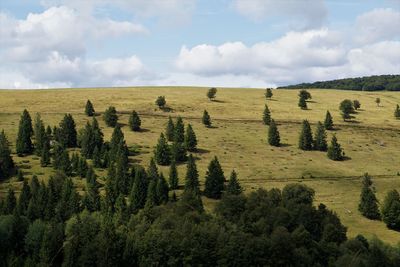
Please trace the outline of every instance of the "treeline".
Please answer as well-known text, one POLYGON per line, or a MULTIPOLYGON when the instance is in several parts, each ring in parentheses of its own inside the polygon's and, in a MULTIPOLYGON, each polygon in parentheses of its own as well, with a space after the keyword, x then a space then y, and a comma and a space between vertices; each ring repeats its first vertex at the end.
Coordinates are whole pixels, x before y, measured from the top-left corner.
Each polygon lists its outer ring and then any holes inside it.
POLYGON ((354 78, 338 79, 329 81, 319 81, 312 83, 304 83, 293 85, 283 86, 277 88, 279 89, 306 89, 310 88, 321 89, 337 89, 346 90, 369 91, 380 91, 384 90, 391 91, 400 91, 400 75, 377 75, 375 76, 362 77, 354 78))

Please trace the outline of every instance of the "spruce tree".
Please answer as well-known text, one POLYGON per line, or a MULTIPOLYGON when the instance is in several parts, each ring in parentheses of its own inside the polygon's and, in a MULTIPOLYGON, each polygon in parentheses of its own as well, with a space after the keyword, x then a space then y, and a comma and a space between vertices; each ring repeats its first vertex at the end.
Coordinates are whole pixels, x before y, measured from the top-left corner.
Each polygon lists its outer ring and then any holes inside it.
POLYGON ((186 127, 185 140, 185 148, 189 151, 191 152, 196 151, 197 145, 197 139, 194 131, 191 125, 192 124, 188 124, 187 129, 186 127))
POLYGON ((339 161, 343 159, 343 152, 341 147, 337 140, 336 135, 333 135, 332 137, 330 146, 328 147, 327 154, 328 158, 335 161, 339 161))
POLYGON ((118 119, 117 111, 116 111, 115 107, 111 106, 104 112, 103 118, 107 126, 111 127, 115 127, 117 125, 118 119))
POLYGON ((303 150, 312 150, 313 146, 313 139, 310 125, 308 121, 307 120, 303 120, 301 134, 300 132, 298 147, 303 150))
POLYGON ((184 191, 179 202, 178 201, 178 206, 183 212, 188 211, 196 211, 201 212, 204 210, 202 200, 201 200, 199 184, 197 168, 193 156, 190 154, 188 158, 186 177, 184 191))
POLYGON ((184 143, 184 136, 185 132, 184 125, 182 118, 179 116, 177 119, 174 131, 174 141, 181 143, 184 143))
POLYGON ((26 180, 24 180, 20 195, 19 196, 17 206, 18 213, 25 216, 27 213, 27 211, 29 203, 31 196, 31 190, 29 185, 26 180))
POLYGON ((233 195, 237 195, 241 194, 243 190, 237 178, 237 173, 233 170, 230 176, 230 178, 226 187, 226 193, 229 194, 233 195))
POLYGON ((116 221, 118 224, 122 224, 128 220, 128 216, 129 214, 127 204, 125 198, 126 197, 122 194, 119 194, 119 195, 116 200, 115 206, 115 210, 114 217, 116 221))
POLYGON ((159 180, 158 178, 157 181, 156 191, 159 205, 160 204, 164 204, 168 202, 168 194, 169 190, 168 185, 165 179, 163 174, 161 172, 159 180))
POLYGON ((79 161, 77 170, 77 174, 82 178, 84 178, 86 175, 88 169, 88 165, 86 159, 83 157, 79 157, 79 161))
POLYGON ((267 88, 265 92, 265 95, 266 99, 271 99, 273 95, 272 90, 271 88, 267 88))
POLYGON ((318 121, 317 128, 315 133, 314 148, 315 150, 322 151, 327 151, 327 147, 328 147, 326 138, 327 138, 325 130, 325 128, 320 121, 319 123, 318 121))
POLYGON ((17 154, 20 156, 24 154, 29 154, 33 151, 33 147, 31 138, 33 133, 32 122, 29 112, 25 109, 22 114, 21 117, 19 124, 18 135, 17 133, 16 150, 17 154))
POLYGON ((298 105, 301 109, 306 110, 307 108, 307 103, 305 98, 301 96, 299 97, 299 101, 298 105))
POLYGON ((400 229, 400 196, 399 192, 395 189, 391 189, 387 194, 384 200, 382 208, 382 218, 385 223, 389 229, 391 229, 399 231, 400 229))
POLYGON ((158 169, 155 161, 154 158, 151 158, 150 161, 148 168, 147 173, 149 179, 158 179, 159 177, 158 169))
POLYGON ((92 157, 93 161, 93 166, 96 168, 100 168, 102 165, 101 156, 101 152, 99 148, 97 147, 99 146, 95 146, 95 148, 94 148, 92 157))
POLYGON ((140 131, 141 121, 141 120, 137 112, 136 111, 132 111, 129 118, 129 128, 133 131, 140 131))
POLYGON ((34 127, 35 147, 35 154, 39 156, 42 154, 42 150, 45 142, 46 142, 46 132, 44 124, 39 113, 37 113, 35 119, 34 123, 34 127))
POLYGON ((178 173, 177 171, 176 162, 173 160, 170 166, 169 173, 169 187, 173 190, 174 190, 178 189, 179 183, 178 173))
POLYGON ((369 219, 376 220, 380 219, 380 215, 378 207, 378 201, 374 193, 371 188, 372 184, 371 178, 370 178, 368 174, 365 174, 363 180, 363 185, 360 197, 359 207, 358 208, 362 215, 369 219))
POLYGON ((181 162, 187 161, 186 160, 187 156, 186 151, 184 144, 176 141, 174 141, 171 146, 171 157, 172 161, 181 162))
POLYGON ((200 195, 199 180, 197 168, 195 161, 195 160, 192 154, 190 154, 188 158, 186 176, 184 191, 193 191, 195 194, 200 195))
POLYGON ((207 172, 206 173, 205 184, 204 195, 210 198, 219 199, 221 196, 224 189, 224 183, 225 179, 223 171, 217 158, 218 157, 214 157, 214 159, 209 163, 207 172))
POLYGON ((400 107, 397 103, 396 108, 394 114, 394 115, 396 119, 400 119, 400 107))
POLYGON ((50 147, 49 142, 46 141, 44 144, 42 149, 40 163, 42 167, 45 167, 49 165, 50 163, 50 147))
POLYGON ((165 138, 163 133, 161 133, 159 138, 158 143, 154 151, 154 156, 157 163, 157 164, 162 165, 169 165, 170 163, 170 149, 165 138))
POLYGON ((85 108, 85 114, 90 117, 93 116, 94 116, 95 112, 93 105, 90 100, 87 100, 85 108))
POLYGON ((77 135, 76 126, 73 118, 71 114, 66 114, 61 122, 60 121, 59 133, 57 141, 65 147, 71 148, 77 146, 77 135))
POLYGON ((9 147, 9 143, 5 134, 3 129, 0 133, 0 181, 10 177, 13 174, 14 170, 14 162, 11 156, 11 151, 9 147))
POLYGON ((333 130, 333 120, 331 115, 329 111, 328 112, 327 110, 325 119, 324 124, 324 126, 326 130, 333 130))
POLYGON ((4 211, 3 209, 4 214, 13 214, 14 210, 16 207, 17 203, 14 191, 11 187, 9 187, 6 198, 5 202, 4 211))
POLYGON ((266 125, 270 125, 271 120, 271 116, 270 111, 267 105, 266 104, 264 109, 263 116, 263 123, 266 125))
POLYGON ((172 116, 169 116, 168 121, 166 128, 165 134, 168 141, 172 141, 174 140, 175 130, 175 126, 173 121, 171 117, 172 116))
POLYGON ((150 208, 155 206, 158 205, 157 190, 157 180, 155 179, 151 179, 147 189, 147 193, 146 198, 145 208, 150 208))
POLYGON ((148 179, 145 170, 141 167, 139 167, 135 169, 135 177, 133 185, 130 193, 129 198, 130 211, 134 213, 136 213, 138 210, 143 208, 146 202, 147 191, 148 185, 148 179))
POLYGON ((110 164, 108 168, 108 173, 106 178, 105 189, 105 196, 102 209, 104 211, 107 213, 114 212, 115 210, 115 203, 118 196, 118 194, 116 191, 116 173, 115 166, 114 164, 110 164))
POLYGON ((202 123, 207 127, 211 127, 211 119, 209 114, 208 114, 207 110, 204 110, 202 119, 202 123))
POLYGON ((272 118, 269 126, 268 135, 268 143, 272 146, 280 146, 280 135, 275 122, 272 118))

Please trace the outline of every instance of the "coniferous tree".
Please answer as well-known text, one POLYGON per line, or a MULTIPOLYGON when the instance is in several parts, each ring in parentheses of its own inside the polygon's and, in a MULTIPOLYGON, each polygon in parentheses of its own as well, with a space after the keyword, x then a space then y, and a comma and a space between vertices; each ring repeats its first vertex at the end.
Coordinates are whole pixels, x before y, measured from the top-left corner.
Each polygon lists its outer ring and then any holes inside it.
POLYGON ((23 186, 21 190, 21 192, 18 199, 17 208, 19 214, 25 216, 27 213, 27 211, 29 203, 31 196, 31 190, 29 185, 25 179, 23 182, 23 186))
POLYGON ((270 111, 267 105, 265 105, 265 108, 263 114, 263 123, 266 125, 270 125, 271 120, 271 116, 270 111))
POLYGON ((14 162, 11 156, 11 151, 9 147, 9 143, 5 134, 3 129, 0 133, 0 181, 7 178, 11 176, 14 170, 14 162))
POLYGON ((188 124, 187 129, 186 127, 185 140, 185 148, 189 151, 191 152, 196 151, 197 145, 197 139, 194 131, 191 125, 192 124, 188 124))
POLYGON ((328 147, 326 138, 327 138, 325 130, 325 128, 320 121, 319 123, 318 121, 317 128, 315 133, 314 148, 315 150, 322 151, 327 151, 327 147, 328 147))
POLYGON ((267 88, 265 92, 265 95, 266 99, 271 99, 273 95, 272 90, 271 88, 267 88))
POLYGON ((96 147, 100 148, 103 144, 104 140, 103 139, 103 134, 98 124, 98 120, 94 117, 91 124, 88 122, 85 127, 80 133, 80 138, 79 142, 81 147, 81 154, 90 160, 93 156, 93 152, 96 147))
POLYGON ((202 119, 202 123, 207 127, 210 127, 211 125, 211 118, 207 111, 208 110, 204 110, 202 119))
POLYGON ((324 124, 324 126, 326 130, 332 130, 333 128, 333 120, 331 115, 329 111, 328 112, 327 110, 325 119, 324 124))
POLYGON ((155 102, 157 106, 161 109, 163 109, 165 107, 166 103, 165 96, 158 96, 155 102))
POLYGON ((169 165, 170 163, 170 149, 165 138, 163 133, 161 133, 159 138, 158 143, 154 151, 154 156, 157 163, 157 164, 162 165, 169 165))
POLYGON ((268 135, 268 143, 272 146, 280 146, 280 135, 275 122, 272 118, 269 126, 268 135))
POLYGON ((116 200, 115 206, 115 210, 114 217, 115 217, 118 224, 122 224, 127 221, 128 217, 128 209, 124 194, 119 194, 119 195, 116 200))
POLYGON ((145 208, 150 208, 155 206, 158 205, 157 190, 157 180, 159 179, 151 179, 147 189, 147 193, 146 198, 145 208))
POLYGON ((307 103, 305 98, 301 96, 299 97, 299 101, 298 105, 301 109, 306 110, 307 108, 307 103))
POLYGON ((25 109, 22 114, 20 119, 18 132, 16 144, 16 151, 18 155, 29 154, 33 151, 33 147, 31 138, 33 133, 32 122, 29 112, 25 109))
POLYGON ((213 87, 214 88, 210 88, 207 92, 207 96, 209 100, 212 100, 216 97, 217 89, 213 87))
POLYGON ((221 197, 223 189, 224 189, 224 183, 225 179, 223 171, 217 158, 218 157, 214 157, 214 158, 209 164, 208 169, 206 173, 205 184, 204 195, 210 198, 218 199, 221 197))
POLYGON ((34 127, 35 147, 35 154, 39 156, 42 154, 42 150, 47 138, 46 133, 45 127, 43 122, 39 113, 37 113, 35 119, 34 123, 34 127))
POLYGON ((177 119, 175 127, 174 137, 174 141, 176 141, 180 143, 182 143, 186 140, 184 140, 184 136, 185 132, 184 125, 182 118, 179 116, 177 119))
POLYGON ((372 184, 372 181, 368 174, 365 174, 363 178, 363 185, 360 197, 359 207, 358 208, 362 215, 369 219, 376 220, 380 219, 380 215, 378 207, 378 201, 374 193, 371 188, 372 184))
POLYGON ((107 126, 111 127, 115 127, 117 125, 118 119, 117 111, 116 111, 115 107, 111 106, 104 112, 103 118, 107 126))
POLYGON ((101 152, 99 148, 97 147, 99 146, 95 146, 95 148, 94 148, 92 157, 93 161, 93 166, 96 168, 100 168, 102 165, 101 156, 101 152))
POLYGON ((50 145, 48 141, 45 142, 42 149, 40 163, 42 167, 45 167, 49 165, 51 160, 50 159, 50 145))
POLYGON ((17 180, 20 181, 24 181, 24 179, 23 172, 19 169, 18 168, 17 175, 17 180))
POLYGON ((108 167, 108 173, 106 178, 105 191, 105 196, 102 209, 104 211, 107 213, 111 213, 115 211, 115 203, 118 196, 118 194, 116 191, 116 172, 114 163, 108 167))
POLYGON ((310 125, 308 121, 307 120, 303 120, 301 134, 300 132, 298 147, 303 150, 312 150, 313 146, 313 139, 310 125))
POLYGON ((391 189, 387 194, 384 200, 384 202, 382 208, 382 218, 385 223, 389 229, 391 229, 399 231, 400 229, 400 196, 399 192, 395 189, 391 189))
POLYGON ((56 145, 54 149, 53 162, 53 166, 56 170, 60 170, 62 171, 67 175, 71 175, 72 170, 71 163, 68 153, 66 149, 60 145, 56 145))
POLYGON ((400 107, 397 103, 396 108, 394 114, 394 115, 396 119, 400 119, 400 107))
POLYGON ((154 158, 151 158, 150 161, 147 172, 147 175, 149 179, 158 179, 159 177, 158 169, 155 161, 154 158))
POLYGON ((49 140, 51 139, 52 135, 52 130, 49 124, 46 129, 46 133, 49 140))
POLYGON ((339 161, 343 159, 343 151, 340 145, 337 140, 336 136, 334 134, 332 137, 330 146, 328 147, 327 154, 328 158, 335 161, 339 161))
POLYGON ((133 110, 129 118, 129 126, 132 131, 140 131, 141 121, 141 120, 137 112, 133 110))
POLYGON ((75 123, 73 118, 71 114, 66 114, 63 119, 60 123, 58 130, 58 137, 57 141, 65 147, 69 147, 69 148, 78 146, 77 145, 77 133, 75 123))
POLYGON ((78 166, 77 170, 77 174, 82 178, 84 178, 86 175, 88 169, 88 165, 86 159, 83 157, 79 157, 79 162, 77 168, 78 166))
POLYGON ((4 211, 3 209, 4 214, 13 214, 15 208, 17 203, 14 191, 11 187, 8 190, 5 202, 4 211))
POLYGON ((168 141, 172 141, 174 140, 175 130, 175 126, 173 121, 171 117, 172 116, 169 116, 168 121, 166 128, 165 134, 168 141))
POLYGON ((146 202, 147 191, 148 185, 148 179, 145 170, 141 167, 139 167, 135 169, 135 176, 133 185, 129 196, 130 210, 131 212, 136 213, 138 210, 143 208, 146 202))
POLYGON ((161 172, 159 179, 157 179, 157 183, 156 190, 158 201, 159 204, 164 204, 168 202, 168 194, 169 190, 168 185, 165 179, 163 174, 161 172))
POLYGON ((94 116, 95 112, 93 105, 90 100, 87 100, 85 108, 85 114, 90 117, 93 116, 94 116))
POLYGON ((235 195, 239 195, 241 194, 243 190, 237 178, 237 173, 233 170, 230 176, 230 178, 226 187, 226 193, 228 194, 235 195))
POLYGON ((187 157, 186 150, 184 144, 176 141, 174 141, 171 146, 171 157, 172 161, 180 162, 184 162, 185 161, 187 157))
POLYGON ((178 189, 179 183, 178 174, 176 164, 177 163, 173 160, 170 166, 169 173, 169 187, 173 190, 174 190, 178 189))
POLYGON ((195 160, 192 154, 190 154, 188 158, 187 167, 186 177, 184 190, 187 191, 193 191, 195 194, 200 195, 199 180, 197 168, 195 161, 195 160))

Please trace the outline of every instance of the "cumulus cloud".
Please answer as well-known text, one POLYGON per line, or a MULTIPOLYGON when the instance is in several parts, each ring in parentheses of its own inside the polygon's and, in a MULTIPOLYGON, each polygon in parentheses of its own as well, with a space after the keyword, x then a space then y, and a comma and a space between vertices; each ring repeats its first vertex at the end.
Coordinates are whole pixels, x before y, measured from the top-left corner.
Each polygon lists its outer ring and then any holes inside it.
POLYGON ((233 0, 233 8, 240 14, 252 20, 259 21, 268 18, 274 18, 280 16, 284 16, 291 24, 290 26, 297 29, 301 28, 305 29, 318 28, 322 26, 327 16, 327 9, 324 0, 287 0, 283 1, 269 0, 233 0))

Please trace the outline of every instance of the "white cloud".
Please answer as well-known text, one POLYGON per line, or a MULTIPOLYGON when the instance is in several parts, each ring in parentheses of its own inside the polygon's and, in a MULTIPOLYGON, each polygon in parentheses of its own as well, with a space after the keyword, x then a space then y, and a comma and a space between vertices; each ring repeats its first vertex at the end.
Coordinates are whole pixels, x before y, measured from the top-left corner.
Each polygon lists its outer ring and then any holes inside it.
POLYGON ((240 14, 252 20, 259 21, 268 18, 274 18, 280 16, 284 16, 291 25, 290 26, 297 29, 304 28, 302 29, 318 28, 323 25, 327 15, 327 9, 323 0, 284 0, 279 1, 275 0, 233 0, 233 8, 240 14))

